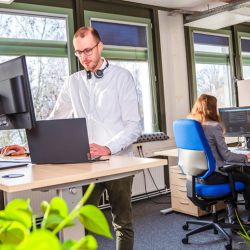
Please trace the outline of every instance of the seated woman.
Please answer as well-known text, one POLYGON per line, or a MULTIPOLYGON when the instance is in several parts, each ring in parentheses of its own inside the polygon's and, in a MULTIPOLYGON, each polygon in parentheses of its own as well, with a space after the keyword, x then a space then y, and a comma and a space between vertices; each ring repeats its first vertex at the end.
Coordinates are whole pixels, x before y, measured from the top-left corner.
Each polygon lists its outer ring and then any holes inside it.
MULTIPOLYGON (((236 154, 231 152, 228 148, 225 142, 225 138, 223 134, 223 129, 217 109, 217 101, 216 97, 205 94, 201 94, 196 101, 188 117, 189 118, 196 120, 201 123, 206 137, 211 149, 216 162, 216 171, 205 180, 205 183, 210 184, 219 184, 228 183, 228 178, 221 171, 220 173, 219 167, 223 166, 224 161, 247 163, 250 158, 250 152, 246 155, 242 154, 236 154)), ((244 183, 246 187, 243 194, 245 201, 245 206, 248 213, 248 221, 250 218, 250 175, 243 173, 238 170, 233 170, 233 177, 234 181, 240 181, 244 183)), ((230 223, 235 223, 236 219, 235 218, 234 208, 232 205, 228 205, 228 217, 230 223)))

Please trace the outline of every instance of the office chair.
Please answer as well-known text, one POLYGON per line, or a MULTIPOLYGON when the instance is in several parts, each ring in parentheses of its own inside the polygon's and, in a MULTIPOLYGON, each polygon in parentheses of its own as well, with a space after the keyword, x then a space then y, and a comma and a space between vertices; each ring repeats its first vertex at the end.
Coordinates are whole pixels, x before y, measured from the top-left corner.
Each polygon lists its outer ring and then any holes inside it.
MULTIPOLYGON (((245 187, 242 182, 233 182, 233 177, 231 171, 238 166, 230 165, 223 167, 229 176, 229 180, 228 184, 222 184, 210 185, 202 183, 200 180, 205 179, 215 171, 216 167, 216 163, 209 145, 206 138, 202 127, 200 123, 194 120, 188 119, 179 119, 174 122, 174 132, 176 144, 179 152, 179 165, 184 174, 186 174, 187 180, 187 196, 195 205, 208 212, 212 211, 212 221, 197 220, 195 221, 187 221, 183 228, 184 230, 188 230, 190 224, 199 225, 201 226, 187 233, 185 237, 181 240, 184 244, 188 244, 189 236, 213 229, 215 234, 220 232, 227 242, 226 249, 228 250, 232 249, 232 239, 224 229, 225 228, 236 229, 240 229, 240 224, 230 224, 218 219, 218 216, 216 212, 215 204, 219 201, 223 201, 227 203, 237 204, 237 193, 243 191, 245 187)), ((250 225, 244 225, 245 229, 250 229, 250 225)))

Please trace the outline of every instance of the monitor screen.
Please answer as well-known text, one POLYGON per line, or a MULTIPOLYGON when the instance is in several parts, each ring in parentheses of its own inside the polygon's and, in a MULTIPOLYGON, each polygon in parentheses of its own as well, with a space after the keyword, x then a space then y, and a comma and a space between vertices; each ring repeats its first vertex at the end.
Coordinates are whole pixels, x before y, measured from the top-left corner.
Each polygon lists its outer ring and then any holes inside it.
POLYGON ((236 137, 240 136, 244 136, 249 137, 250 135, 250 107, 235 107, 231 108, 223 108, 219 109, 220 116, 225 130, 225 136, 236 137))
POLYGON ((25 56, 22 56, 0 64, 0 130, 13 129, 30 129, 35 126, 35 116, 28 75, 26 63, 25 56))

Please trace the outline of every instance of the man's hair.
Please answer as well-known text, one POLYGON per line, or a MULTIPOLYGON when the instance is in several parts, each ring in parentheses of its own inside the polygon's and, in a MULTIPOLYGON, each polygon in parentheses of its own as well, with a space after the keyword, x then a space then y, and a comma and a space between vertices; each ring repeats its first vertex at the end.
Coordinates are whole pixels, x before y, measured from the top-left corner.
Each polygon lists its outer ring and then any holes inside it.
POLYGON ((90 33, 95 38, 97 42, 101 41, 100 35, 99 34, 97 30, 91 27, 80 27, 75 33, 73 38, 75 39, 79 37, 82 38, 83 38, 90 33))
POLYGON ((203 94, 199 96, 194 105, 188 117, 196 120, 203 124, 204 122, 209 121, 213 121, 220 122, 220 117, 217 110, 217 98, 211 95, 203 94))

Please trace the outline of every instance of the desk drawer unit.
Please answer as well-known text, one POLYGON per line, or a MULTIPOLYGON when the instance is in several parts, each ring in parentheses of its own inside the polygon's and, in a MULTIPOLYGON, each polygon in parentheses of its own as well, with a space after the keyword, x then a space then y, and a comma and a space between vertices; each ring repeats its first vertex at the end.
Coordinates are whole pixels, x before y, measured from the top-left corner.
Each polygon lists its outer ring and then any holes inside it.
MULTIPOLYGON (((208 213, 195 206, 187 197, 186 180, 186 176, 183 174, 178 166, 171 166, 170 169, 170 179, 171 199, 172 209, 175 211, 195 216, 199 217, 204 215, 208 213)), ((219 202, 216 206, 217 210, 221 210, 225 208, 225 206, 223 202, 219 202)))

